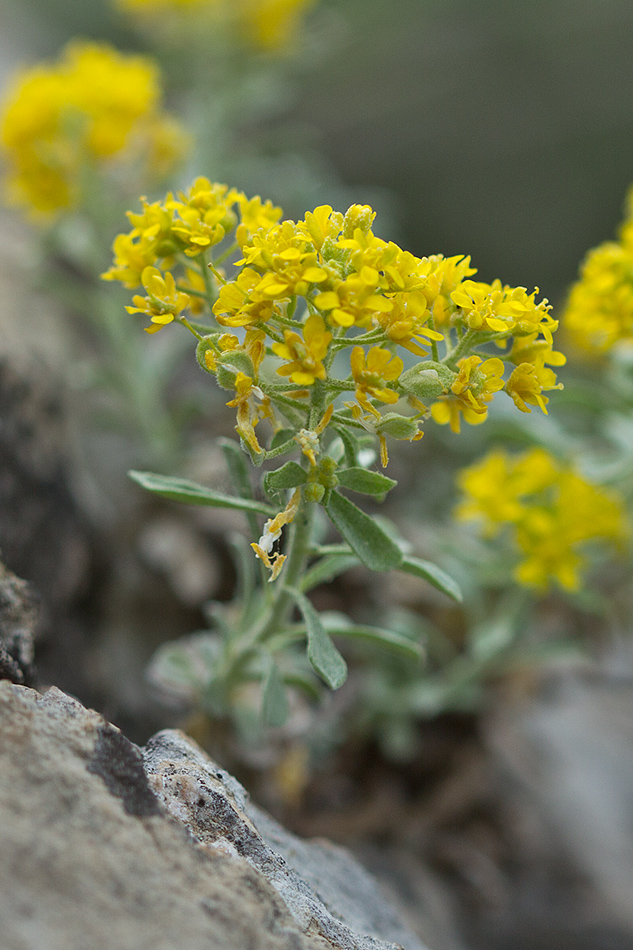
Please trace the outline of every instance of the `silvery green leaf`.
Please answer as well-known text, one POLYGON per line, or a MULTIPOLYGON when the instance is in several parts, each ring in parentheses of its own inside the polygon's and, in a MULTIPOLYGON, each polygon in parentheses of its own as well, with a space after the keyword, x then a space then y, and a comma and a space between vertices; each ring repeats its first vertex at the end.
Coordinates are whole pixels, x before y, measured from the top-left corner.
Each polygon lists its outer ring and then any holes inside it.
POLYGON ((287 720, 289 712, 289 707, 287 694, 278 666, 271 660, 268 670, 263 682, 262 713, 262 719, 264 724, 271 727, 279 727, 284 725, 287 720))
POLYGON ((297 591, 291 591, 305 622, 308 644, 308 659, 315 670, 331 689, 337 689, 342 686, 347 677, 347 665, 325 630, 322 624, 318 613, 306 596, 297 591))
POLYGON ((462 593, 458 585, 454 579, 439 567, 431 562, 421 559, 413 557, 404 557, 400 566, 400 570, 415 576, 420 577, 426 580, 433 586, 457 602, 461 602, 463 598, 462 593))
POLYGON ((129 477, 147 491, 180 503, 226 508, 259 513, 272 517, 276 514, 275 509, 265 503, 254 500, 229 496, 212 490, 192 481, 176 477, 159 475, 154 473, 136 471, 132 470, 128 473, 129 477))
POLYGON ((336 471, 340 484, 344 487, 356 492, 381 497, 397 485, 396 481, 378 472, 370 471, 361 467, 351 467, 336 471))
POLYGON ((369 568, 376 571, 388 571, 400 566, 403 558, 402 552, 392 539, 379 526, 375 520, 362 511, 348 499, 336 491, 332 491, 326 509, 331 521, 361 561, 369 568))
POLYGON ((264 476, 264 489, 268 494, 293 488, 305 484, 307 480, 307 472, 297 462, 290 460, 283 464, 280 468, 275 471, 269 472, 264 476))

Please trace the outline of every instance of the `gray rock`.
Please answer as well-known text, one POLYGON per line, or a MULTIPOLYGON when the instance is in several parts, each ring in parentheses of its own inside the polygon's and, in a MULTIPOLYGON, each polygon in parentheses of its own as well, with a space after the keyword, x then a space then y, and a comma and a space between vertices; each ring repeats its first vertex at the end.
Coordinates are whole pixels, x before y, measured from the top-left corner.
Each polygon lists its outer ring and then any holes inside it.
POLYGON ((488 740, 499 758, 527 798, 549 824, 553 836, 584 872, 621 926, 633 934, 633 651, 629 646, 620 659, 620 668, 582 677, 564 673, 551 681, 549 693, 496 713, 488 722, 488 740))
POLYGON ((55 688, 43 695, 4 680, 0 684, 0 913, 2 950, 252 950, 393 950, 395 938, 408 950, 422 950, 419 940, 403 931, 369 877, 342 850, 298 841, 249 803, 243 788, 180 733, 162 732, 149 743, 144 754, 103 718, 55 688), (319 856, 327 856, 319 871, 319 856))
POLYGON ((373 879, 345 850, 326 841, 306 842, 288 832, 261 809, 250 803, 243 787, 231 776, 212 762, 187 736, 175 730, 164 730, 151 739, 145 750, 145 766, 152 786, 169 812, 184 822, 195 840, 245 858, 255 868, 262 872, 278 892, 303 930, 318 933, 345 950, 384 950, 394 945, 383 941, 396 941, 410 950, 425 950, 419 940, 403 926, 373 879))
POLYGON ((19 685, 32 685, 35 678, 35 672, 33 664, 35 630, 38 617, 38 607, 36 598, 27 582, 17 577, 0 562, 0 679, 7 679, 19 685))

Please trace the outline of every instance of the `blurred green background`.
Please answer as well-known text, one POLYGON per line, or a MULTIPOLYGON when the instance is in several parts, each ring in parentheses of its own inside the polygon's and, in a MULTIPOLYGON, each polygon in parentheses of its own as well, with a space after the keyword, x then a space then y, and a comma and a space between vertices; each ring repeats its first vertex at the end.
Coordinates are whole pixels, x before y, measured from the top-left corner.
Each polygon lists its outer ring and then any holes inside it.
MULTIPOLYGON (((471 253, 482 280, 499 276, 510 284, 536 285, 555 302, 559 301, 587 248, 611 236, 620 218, 624 191, 633 177, 633 4, 628 0, 333 0, 321 4, 320 34, 295 66, 285 117, 275 119, 281 136, 292 133, 303 139, 302 145, 324 155, 357 200, 366 200, 384 188, 393 194, 395 226, 389 233, 377 225, 380 236, 402 240, 413 253, 471 253)), ((106 38, 128 49, 135 40, 118 14, 103 0, 4 0, 0 17, 2 71, 5 76, 19 61, 54 55, 70 35, 106 38)))

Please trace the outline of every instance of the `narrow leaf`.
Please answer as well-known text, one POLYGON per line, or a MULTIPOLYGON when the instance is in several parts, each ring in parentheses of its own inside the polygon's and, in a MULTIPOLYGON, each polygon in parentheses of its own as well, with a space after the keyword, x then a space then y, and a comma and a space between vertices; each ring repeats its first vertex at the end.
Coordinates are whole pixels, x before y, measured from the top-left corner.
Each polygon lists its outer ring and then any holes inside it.
POLYGON ((272 517, 276 512, 271 506, 254 500, 228 496, 209 489, 197 483, 188 480, 175 477, 158 475, 149 472, 129 471, 129 477, 147 491, 181 503, 226 508, 259 513, 272 517))
MULTIPOLYGON (((284 428, 277 431, 273 436, 270 445, 269 451, 275 450, 289 442, 294 442, 295 430, 288 428, 284 428)), ((296 441, 295 443, 294 443, 296 448, 296 441)))
POLYGON ((276 492, 297 487, 304 484, 307 480, 307 473, 296 461, 288 461, 275 471, 266 473, 264 477, 264 489, 267 493, 276 492))
POLYGON ((350 552, 341 552, 323 558, 308 569, 303 576, 301 582, 301 592, 306 592, 321 584, 329 582, 345 571, 358 564, 358 557, 350 552))
POLYGON ((349 466, 354 467, 356 466, 359 446, 357 440, 346 427, 341 426, 336 428, 337 433, 341 439, 344 447, 345 458, 349 466))
POLYGON ((394 542, 379 526, 373 519, 337 491, 332 491, 326 509, 331 521, 361 561, 370 569, 376 571, 388 571, 399 567, 403 560, 402 552, 394 542))
POLYGON ((433 586, 457 602, 461 602, 463 599, 462 593, 456 581, 444 571, 436 565, 428 561, 413 557, 404 557, 400 566, 400 570, 412 575, 425 579, 433 586))
POLYGON ((407 637, 390 630, 371 626, 352 624, 330 624, 326 622, 325 626, 327 633, 333 636, 349 637, 361 640, 384 648, 398 655, 403 655, 410 659, 417 660, 422 656, 422 649, 420 645, 407 637))
POLYGON ((331 640, 322 624, 318 613, 307 597, 298 591, 291 592, 303 616, 306 626, 308 644, 307 651, 309 661, 315 670, 331 689, 338 689, 345 681, 347 677, 347 666, 344 659, 331 640))
POLYGON ((238 443, 232 439, 224 438, 219 438, 217 441, 221 448, 229 471, 232 483, 241 497, 251 499, 253 498, 253 492, 249 472, 245 456, 238 443))
POLYGON ((289 705, 285 687, 277 665, 271 661, 263 684, 262 713, 262 719, 264 724, 271 727, 279 727, 284 725, 287 720, 289 712, 289 705))
POLYGON ((336 471, 340 484, 349 489, 364 494, 376 496, 383 496, 394 487, 397 485, 396 481, 380 473, 368 470, 361 467, 351 467, 346 469, 336 471))

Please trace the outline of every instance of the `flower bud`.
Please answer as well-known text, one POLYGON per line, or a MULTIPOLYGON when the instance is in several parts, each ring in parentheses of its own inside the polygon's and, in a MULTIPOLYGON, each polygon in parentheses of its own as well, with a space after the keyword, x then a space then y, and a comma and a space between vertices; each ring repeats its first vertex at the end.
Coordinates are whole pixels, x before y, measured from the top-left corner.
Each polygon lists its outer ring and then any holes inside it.
POLYGON ((339 482, 336 472, 337 467, 337 463, 331 456, 324 456, 320 461, 318 465, 318 480, 320 484, 326 488, 335 488, 339 482))
POLYGON ((235 378, 239 372, 254 379, 255 373, 252 361, 246 352, 240 349, 234 349, 225 351, 216 357, 216 362, 217 366, 216 373, 218 384, 223 388, 228 390, 235 389, 235 378))
POLYGON ((356 229, 360 229, 363 233, 367 233, 371 228, 375 217, 375 213, 370 206, 355 204, 348 209, 344 216, 343 233, 344 238, 353 238, 356 229))
POLYGON ((317 503, 321 502, 325 493, 325 488, 322 484, 316 483, 312 483, 305 486, 303 490, 304 492, 304 501, 317 503))
POLYGON ((436 370, 426 370, 415 367, 402 374, 400 381, 402 388, 408 395, 412 395, 422 400, 432 398, 436 398, 445 392, 444 387, 436 370))
POLYGON ((448 392, 455 378, 456 374, 443 364, 430 361, 424 361, 404 372, 401 376, 399 381, 406 393, 421 399, 436 398, 441 395, 448 392))
POLYGON ((205 335, 198 343, 196 349, 196 358, 201 368, 206 372, 215 373, 216 365, 216 351, 213 344, 219 337, 218 333, 205 335))
POLYGON ((419 434, 418 423, 415 419, 392 412, 388 412, 382 416, 381 420, 376 422, 376 432, 380 435, 388 435, 398 440, 406 440, 411 441, 419 434))

